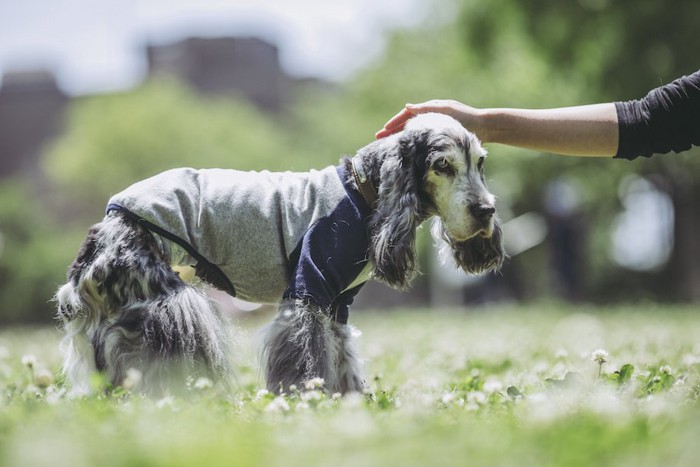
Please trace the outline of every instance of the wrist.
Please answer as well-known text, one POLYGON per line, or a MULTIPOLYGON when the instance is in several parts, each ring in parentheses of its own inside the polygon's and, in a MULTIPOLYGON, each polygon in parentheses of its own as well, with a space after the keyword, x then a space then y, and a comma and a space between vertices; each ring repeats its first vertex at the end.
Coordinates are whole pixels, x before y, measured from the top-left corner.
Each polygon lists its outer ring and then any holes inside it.
POLYGON ((475 133, 482 143, 498 142, 498 114, 492 109, 474 109, 474 118, 469 122, 464 122, 464 126, 471 131, 475 133))

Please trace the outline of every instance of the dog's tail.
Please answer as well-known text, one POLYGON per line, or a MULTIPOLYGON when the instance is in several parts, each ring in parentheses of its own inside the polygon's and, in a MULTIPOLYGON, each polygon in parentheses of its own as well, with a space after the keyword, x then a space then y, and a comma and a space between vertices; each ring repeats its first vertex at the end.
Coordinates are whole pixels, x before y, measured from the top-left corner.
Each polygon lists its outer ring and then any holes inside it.
POLYGON ((69 282, 60 288, 56 296, 58 314, 65 331, 63 345, 65 352, 64 373, 76 392, 89 392, 91 385, 91 376, 96 371, 102 373, 112 386, 127 386, 153 393, 177 390, 188 379, 203 376, 229 384, 232 374, 230 358, 230 331, 215 303, 203 290, 182 281, 153 245, 153 238, 147 231, 123 218, 118 217, 105 220, 91 231, 69 273, 69 282))

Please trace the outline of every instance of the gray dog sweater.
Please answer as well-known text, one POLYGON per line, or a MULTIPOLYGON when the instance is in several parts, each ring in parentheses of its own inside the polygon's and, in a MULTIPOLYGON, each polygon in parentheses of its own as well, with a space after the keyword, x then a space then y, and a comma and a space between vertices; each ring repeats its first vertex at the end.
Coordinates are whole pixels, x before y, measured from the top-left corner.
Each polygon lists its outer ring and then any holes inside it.
POLYGON ((338 166, 301 173, 246 172, 226 169, 172 169, 137 183, 110 198, 107 211, 118 211, 144 225, 165 243, 172 241, 187 251, 188 255, 175 261, 181 264, 203 263, 225 277, 228 283, 224 288, 231 294, 252 302, 275 303, 283 299, 311 299, 342 321, 347 320, 347 309, 357 291, 368 278, 367 251, 369 240, 366 224, 372 211, 350 181, 351 177, 346 162, 338 166))

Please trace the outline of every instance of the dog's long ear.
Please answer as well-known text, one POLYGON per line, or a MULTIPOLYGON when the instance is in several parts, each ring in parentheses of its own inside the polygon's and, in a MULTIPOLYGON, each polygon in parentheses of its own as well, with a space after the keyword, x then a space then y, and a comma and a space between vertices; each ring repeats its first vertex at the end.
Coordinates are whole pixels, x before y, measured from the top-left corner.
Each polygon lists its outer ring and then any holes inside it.
MULTIPOLYGON (((458 266, 463 269, 466 273, 476 275, 492 272, 496 272, 500 270, 507 256, 504 249, 503 240, 502 226, 499 218, 495 216, 492 237, 486 238, 477 235, 463 242, 453 242, 444 230, 441 222, 437 218, 432 230, 433 236, 437 241, 440 236, 445 242, 446 249, 450 250, 453 257, 458 266)), ((445 257, 450 252, 442 250, 441 253, 445 257)))
POLYGON ((406 288, 416 273, 415 242, 416 230, 425 217, 421 204, 419 192, 425 170, 424 166, 427 153, 427 130, 405 132, 400 136, 392 149, 394 153, 387 155, 381 168, 378 202, 376 210, 370 222, 370 243, 369 254, 374 266, 375 278, 395 288, 406 288))

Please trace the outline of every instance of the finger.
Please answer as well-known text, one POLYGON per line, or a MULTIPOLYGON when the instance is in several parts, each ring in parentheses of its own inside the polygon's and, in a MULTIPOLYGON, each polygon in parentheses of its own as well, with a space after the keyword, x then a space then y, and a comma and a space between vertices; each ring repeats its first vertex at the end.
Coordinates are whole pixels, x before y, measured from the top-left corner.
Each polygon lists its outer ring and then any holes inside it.
POLYGON ((379 139, 390 135, 402 130, 408 120, 414 115, 404 108, 387 122, 382 129, 375 133, 375 138, 379 139))
POLYGON ((399 128, 402 128, 408 120, 414 116, 414 114, 404 108, 387 122, 384 126, 384 128, 390 131, 394 131, 399 128))
POLYGON ((375 133, 375 137, 376 139, 380 139, 389 136, 402 130, 404 126, 402 124, 402 126, 394 128, 390 130, 384 128, 375 133))
POLYGON ((421 113, 436 112, 445 112, 452 109, 443 102, 438 100, 433 100, 422 103, 416 104, 407 104, 405 109, 413 114, 413 115, 421 113))

